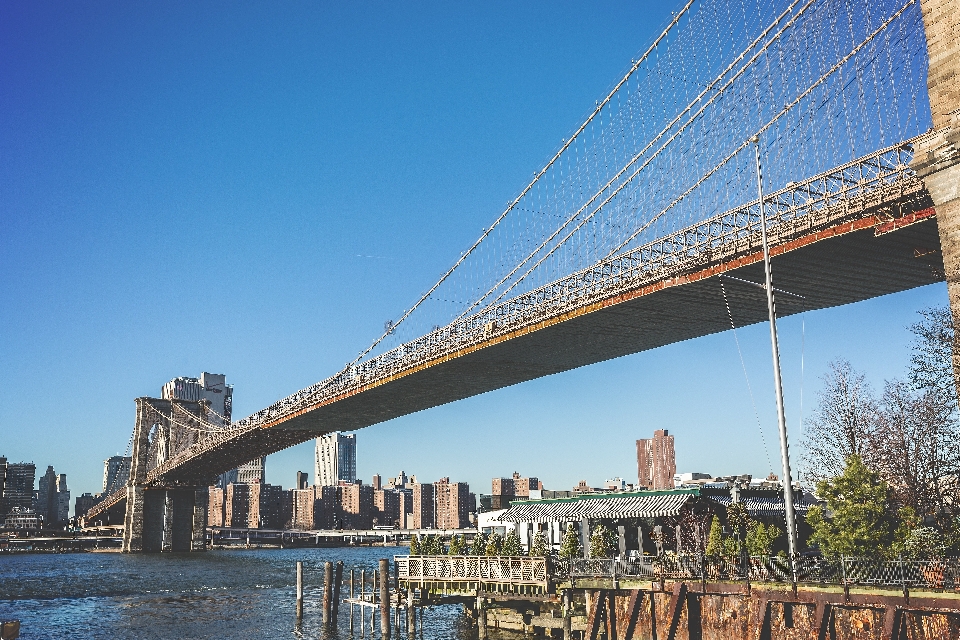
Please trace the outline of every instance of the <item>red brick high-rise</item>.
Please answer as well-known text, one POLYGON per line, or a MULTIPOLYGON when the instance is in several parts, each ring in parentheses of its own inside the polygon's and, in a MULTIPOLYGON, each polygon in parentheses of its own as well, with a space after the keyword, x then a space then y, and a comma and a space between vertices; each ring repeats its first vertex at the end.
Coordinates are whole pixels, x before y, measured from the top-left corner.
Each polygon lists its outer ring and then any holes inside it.
POLYGON ((469 504, 470 493, 468 483, 451 483, 448 478, 443 478, 434 484, 435 514, 435 526, 440 529, 457 529, 470 527, 469 513, 475 508, 469 504))
POLYGON ((412 511, 408 527, 415 529, 434 528, 434 484, 415 483, 412 487, 412 511))
POLYGON ((673 479, 676 472, 676 467, 674 447, 674 437, 669 435, 667 430, 656 430, 652 439, 637 439, 638 481, 640 486, 656 490, 673 489, 673 479))

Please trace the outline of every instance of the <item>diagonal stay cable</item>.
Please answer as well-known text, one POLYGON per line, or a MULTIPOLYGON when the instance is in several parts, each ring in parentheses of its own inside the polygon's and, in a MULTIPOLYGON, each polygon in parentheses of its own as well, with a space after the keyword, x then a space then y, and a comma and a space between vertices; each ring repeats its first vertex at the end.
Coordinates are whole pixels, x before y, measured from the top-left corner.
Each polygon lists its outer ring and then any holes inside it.
POLYGON ((489 228, 485 229, 481 236, 429 290, 395 323, 390 326, 372 345, 359 354, 350 366, 354 365, 381 342, 432 294, 464 261, 489 235, 571 145, 608 103, 611 99, 638 69, 660 43, 679 22, 696 0, 688 0, 685 6, 676 14, 663 31, 638 60, 633 64, 625 75, 602 101, 598 102, 594 110, 569 139, 564 141, 563 145, 542 169, 534 177, 531 181, 500 215, 489 228))
MULTIPOLYGON (((723 94, 724 90, 735 80, 768 48, 775 42, 784 31, 795 23, 799 14, 790 20, 740 71, 728 80, 723 87, 692 116, 684 126, 679 129, 650 157, 613 191, 587 216, 558 243, 522 275, 487 305, 489 307, 497 303, 537 268, 582 227, 594 215, 601 210, 628 185, 666 148, 685 130, 686 126, 698 119, 712 102, 723 94)), ((627 245, 630 241, 649 227, 724 165, 746 145, 745 143, 683 194, 645 224, 616 248, 607 253, 597 264, 608 258, 627 245)), ((764 131, 790 109, 786 108, 760 131, 764 131)), ((810 0, 803 10, 810 6, 816 0, 810 0)))
POLYGON ((783 116, 798 104, 817 87, 831 76, 896 19, 910 6, 914 4, 917 0, 909 0, 901 8, 883 23, 863 41, 857 45, 846 55, 790 103, 784 106, 782 110, 714 167, 652 219, 605 256, 606 259, 619 252, 656 220, 684 199, 710 177, 718 171, 740 152, 750 144, 748 140, 752 137, 757 137, 764 133, 783 116))
MULTIPOLYGON (((789 14, 800 0, 794 0, 767 28, 744 49, 739 55, 654 137, 636 154, 600 189, 534 250, 498 282, 452 321, 455 322, 468 314, 514 275, 575 220, 628 171, 648 150, 654 146, 707 94, 751 51, 789 14)), ((722 95, 724 90, 753 64, 760 54, 804 13, 816 0, 808 0, 807 4, 801 8, 781 30, 731 78, 686 122, 642 166, 641 170, 647 166, 682 132, 695 121, 716 98, 722 95)), ((609 201, 609 197, 602 205, 593 211, 578 224, 572 232, 577 231, 601 209, 609 201)), ((613 195, 617 193, 637 175, 636 171, 613 195)), ((573 234, 569 234, 557 246, 561 245, 573 234)), ((522 281, 529 273, 529 271, 517 280, 522 281)), ((503 298, 502 293, 491 305, 503 298)), ((533 267, 540 266, 542 259, 533 267)), ((507 291, 512 290, 512 285, 507 291)))

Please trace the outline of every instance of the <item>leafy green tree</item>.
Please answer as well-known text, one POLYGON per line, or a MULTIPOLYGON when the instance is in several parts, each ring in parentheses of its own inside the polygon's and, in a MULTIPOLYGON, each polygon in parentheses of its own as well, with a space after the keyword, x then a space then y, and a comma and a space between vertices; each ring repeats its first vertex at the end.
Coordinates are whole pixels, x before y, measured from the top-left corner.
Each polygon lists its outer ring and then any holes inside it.
POLYGON ((572 523, 569 523, 563 537, 559 554, 561 558, 568 559, 582 557, 582 548, 579 534, 575 529, 572 523))
POLYGON ((464 536, 460 534, 455 534, 451 539, 448 552, 448 555, 457 556, 466 555, 467 551, 467 545, 464 536))
POLYGON ((617 535, 613 530, 609 529, 601 523, 596 526, 591 533, 590 540, 590 556, 593 558, 608 558, 616 555, 617 547, 617 535))
POLYGON ((410 555, 421 555, 421 549, 420 542, 419 538, 417 534, 413 534, 410 539, 410 555))
POLYGON ((546 537, 543 532, 539 532, 534 536, 533 546, 530 551, 530 555, 534 557, 547 557, 550 552, 549 545, 547 544, 546 537))
POLYGON ((705 551, 706 555, 712 557, 719 557, 724 555, 724 539, 721 522, 715 514, 711 520, 709 535, 705 551))
POLYGON ((482 532, 478 532, 474 538, 472 544, 469 555, 478 556, 486 555, 487 535, 482 532))
POLYGON ((512 530, 504 539, 501 550, 500 555, 507 556, 518 556, 522 554, 522 542, 516 530, 512 530))
POLYGON ((488 537, 485 552, 485 556, 497 556, 501 555, 502 545, 503 547, 503 538, 499 534, 494 532, 488 537))
POLYGON ((444 547, 443 542, 439 537, 432 535, 426 535, 421 537, 420 544, 420 555, 444 555, 444 547))
POLYGON ((819 546, 822 552, 827 556, 848 555, 889 555, 895 552, 898 543, 904 536, 901 514, 895 511, 889 499, 889 489, 885 481, 875 472, 869 469, 857 455, 852 455, 847 458, 846 466, 842 474, 832 479, 820 481, 817 486, 817 493, 826 503, 825 507, 815 506, 808 511, 807 520, 813 531, 809 541, 819 546))
POLYGON ((753 522, 748 525, 746 537, 746 545, 749 555, 754 556, 767 556, 771 555, 776 542, 785 532, 774 524, 765 525, 761 522, 753 522))

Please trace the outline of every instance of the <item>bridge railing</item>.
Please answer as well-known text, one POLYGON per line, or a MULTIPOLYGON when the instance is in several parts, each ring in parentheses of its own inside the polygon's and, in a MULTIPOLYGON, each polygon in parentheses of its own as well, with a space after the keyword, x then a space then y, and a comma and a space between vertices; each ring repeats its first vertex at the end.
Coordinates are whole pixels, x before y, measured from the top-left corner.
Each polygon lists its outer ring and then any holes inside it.
MULTIPOLYGON (((565 572, 555 577, 586 578, 613 578, 638 577, 643 579, 700 580, 723 580, 761 582, 790 582, 792 578, 790 564, 786 558, 775 556, 753 556, 745 559, 712 557, 691 554, 687 555, 625 559, 602 558, 596 559, 576 559, 556 565, 565 572)), ((801 556, 796 561, 797 583, 871 586, 919 589, 943 589, 960 591, 960 558, 925 560, 903 558, 897 559, 884 559, 844 556, 835 558, 815 556, 801 556)))
MULTIPOLYGON (((610 257, 589 268, 484 309, 366 361, 352 365, 332 377, 300 391, 205 438, 151 472, 150 479, 158 478, 190 457, 215 448, 239 434, 265 426, 378 381, 513 331, 611 297, 759 250, 761 214, 758 201, 753 201, 638 247, 610 257)), ((770 194, 764 197, 764 221, 772 244, 861 217, 880 207, 920 194, 924 186, 908 166, 912 157, 911 140, 873 153, 770 194)))
POLYGON ((452 582, 456 581, 506 584, 545 584, 549 578, 546 558, 515 556, 395 556, 398 579, 403 580, 427 582, 431 581, 452 582))

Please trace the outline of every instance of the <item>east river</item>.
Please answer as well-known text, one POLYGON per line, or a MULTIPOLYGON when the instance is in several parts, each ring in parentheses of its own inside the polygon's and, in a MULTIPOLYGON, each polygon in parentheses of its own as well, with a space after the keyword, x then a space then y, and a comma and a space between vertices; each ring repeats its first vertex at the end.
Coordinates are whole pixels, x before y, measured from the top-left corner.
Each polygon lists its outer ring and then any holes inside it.
MULTIPOLYGON (((379 558, 390 558, 403 548, 278 549, 213 551, 190 554, 130 554, 110 553, 27 554, 0 556, 0 620, 20 619, 22 639, 133 639, 154 638, 197 639, 352 638, 348 630, 349 605, 341 605, 338 631, 326 633, 321 626, 321 609, 323 565, 326 560, 345 562, 344 598, 349 567, 365 567, 369 577, 379 558), (304 561, 304 618, 299 630, 295 623, 295 561, 304 561)), ((470 640, 478 637, 457 605, 425 609, 421 637, 425 640, 470 640)), ((360 638, 358 606, 355 610, 353 638, 360 638)), ((371 638, 368 607, 364 638, 371 638)), ((405 631, 392 637, 406 638, 405 631)))

